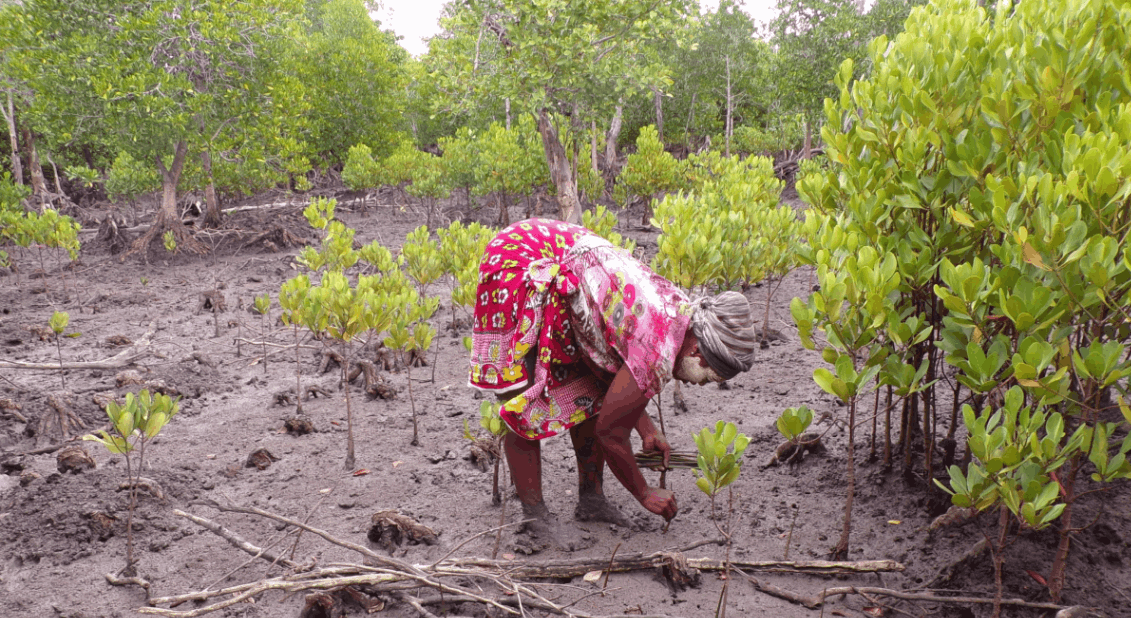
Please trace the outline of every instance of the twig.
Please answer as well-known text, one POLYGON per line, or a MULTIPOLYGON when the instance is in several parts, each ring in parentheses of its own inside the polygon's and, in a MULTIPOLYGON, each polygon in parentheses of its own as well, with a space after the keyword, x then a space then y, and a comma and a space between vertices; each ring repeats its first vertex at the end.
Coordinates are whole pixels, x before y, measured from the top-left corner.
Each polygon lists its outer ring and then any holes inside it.
POLYGON ((602 594, 608 586, 609 579, 611 575, 612 570, 612 566, 614 562, 616 554, 620 547, 622 543, 618 542, 614 548, 611 554, 609 564, 609 568, 606 570, 605 577, 602 587, 602 594))
MULTIPOLYGON (((947 604, 957 604, 964 605, 977 604, 992 605, 995 600, 987 598, 964 596, 946 597, 933 594, 906 592, 882 588, 849 586, 832 588, 827 588, 817 595, 809 597, 762 582, 747 574, 742 573, 753 586, 761 592, 799 604, 811 609, 820 608, 828 597, 855 594, 863 596, 868 595, 885 596, 902 600, 947 604)), ((1030 602, 1019 599, 1002 599, 1002 605, 1039 609, 1054 610, 1064 609, 1064 606, 1051 603, 1030 602)))
MULTIPOLYGON (((567 615, 579 618, 670 618, 669 616, 660 614, 645 615, 635 614, 630 615, 620 614, 606 616, 589 614, 581 612, 566 612, 564 607, 559 608, 554 605, 546 604, 527 599, 524 603, 527 608, 567 615)), ((457 603, 473 601, 473 599, 444 595, 445 596, 436 595, 427 597, 421 597, 416 600, 423 605, 434 605, 444 603, 457 603)), ((501 604, 518 607, 519 601, 513 597, 497 599, 501 604)))
POLYGON ((195 503, 208 506, 223 512, 231 512, 256 515, 290 525, 310 532, 334 544, 354 551, 372 560, 377 564, 396 569, 400 569, 418 575, 424 575, 420 569, 412 565, 377 553, 363 546, 338 539, 326 532, 293 519, 253 507, 243 507, 232 505, 223 505, 211 500, 200 500, 195 503))
MULTIPOLYGON (((323 494, 315 504, 308 512, 306 516, 303 520, 304 524, 308 523, 313 514, 329 496, 333 494, 340 484, 343 477, 339 478, 332 487, 330 491, 323 494)), ((291 547, 288 558, 293 560, 299 543, 301 539, 303 530, 299 529, 295 539, 294 543, 291 547)))
MULTIPOLYGON (((390 557, 383 556, 365 547, 338 539, 326 532, 293 519, 272 513, 253 507, 240 507, 232 505, 222 505, 210 500, 200 500, 195 503, 203 504, 224 512, 233 512, 257 515, 303 529, 321 537, 331 543, 354 551, 370 559, 375 563, 388 568, 382 569, 374 569, 374 575, 386 575, 418 581, 422 585, 450 593, 476 596, 469 592, 431 579, 421 568, 390 557)), ((513 611, 489 599, 478 597, 483 602, 509 612, 513 611)), ((351 585, 351 581, 344 581, 339 585, 351 585)), ((264 591, 259 589, 255 594, 264 591)))
POLYGON ((206 518, 184 512, 174 508, 173 513, 178 516, 183 517, 205 528, 224 539, 237 548, 247 553, 273 563, 280 563, 289 568, 296 568, 300 565, 295 562, 268 552, 264 548, 260 548, 248 542, 235 533, 206 518))
POLYGON ((411 595, 404 593, 399 593, 395 595, 397 599, 413 607, 419 614, 425 618, 440 618, 429 611, 417 600, 411 595))
POLYGON ((74 369, 81 370, 103 370, 118 369, 128 365, 148 355, 146 348, 150 345, 152 336, 156 329, 155 323, 150 323, 148 330, 134 345, 114 356, 100 361, 81 361, 61 363, 35 363, 19 361, 0 361, 0 369, 66 370, 74 369))
POLYGON ((787 541, 783 557, 783 560, 788 560, 789 553, 791 544, 792 536, 794 529, 799 510, 796 504, 793 505, 794 511, 794 516, 792 519, 791 526, 789 532, 787 536, 787 541))
POLYGON ((520 521, 502 525, 486 530, 480 532, 466 539, 459 543, 447 553, 428 567, 429 571, 435 569, 443 562, 453 554, 468 543, 481 536, 500 531, 508 527, 520 525, 536 520, 530 519, 520 521))

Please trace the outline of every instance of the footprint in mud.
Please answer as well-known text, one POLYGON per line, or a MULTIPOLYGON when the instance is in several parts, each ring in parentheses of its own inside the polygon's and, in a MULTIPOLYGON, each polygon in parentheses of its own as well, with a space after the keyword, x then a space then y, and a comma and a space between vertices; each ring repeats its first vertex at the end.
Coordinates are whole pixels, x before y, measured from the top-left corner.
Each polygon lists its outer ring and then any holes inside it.
POLYGON ((556 516, 549 515, 533 519, 528 522, 515 534, 513 542, 515 552, 524 555, 531 555, 544 551, 554 549, 565 552, 573 552, 586 549, 596 544, 596 539, 587 531, 571 523, 565 523, 558 520, 556 516))

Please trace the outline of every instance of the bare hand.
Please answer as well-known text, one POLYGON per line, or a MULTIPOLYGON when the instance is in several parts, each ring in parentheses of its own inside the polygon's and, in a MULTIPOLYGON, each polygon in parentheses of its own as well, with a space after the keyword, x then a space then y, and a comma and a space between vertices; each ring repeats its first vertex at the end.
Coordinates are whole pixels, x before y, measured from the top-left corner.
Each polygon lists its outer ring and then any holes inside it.
POLYGON ((653 487, 648 487, 639 501, 647 510, 661 516, 666 520, 670 520, 676 516, 678 509, 675 498, 674 493, 670 490, 653 487))
POLYGON ((671 454, 671 447, 663 433, 657 431, 649 435, 642 436, 642 451, 659 451, 662 455, 663 466, 662 470, 668 470, 669 462, 671 454))

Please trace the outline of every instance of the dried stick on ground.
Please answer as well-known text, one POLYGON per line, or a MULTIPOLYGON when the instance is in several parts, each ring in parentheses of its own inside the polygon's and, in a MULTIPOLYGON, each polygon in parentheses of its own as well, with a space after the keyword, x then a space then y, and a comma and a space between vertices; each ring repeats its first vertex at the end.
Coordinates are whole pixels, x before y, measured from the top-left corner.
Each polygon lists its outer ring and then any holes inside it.
POLYGON ((0 360, 0 369, 70 370, 106 370, 119 369, 129 365, 144 357, 149 353, 146 349, 150 344, 152 336, 156 329, 156 324, 151 322, 145 334, 132 346, 112 357, 99 361, 70 362, 58 363, 33 363, 18 361, 6 361, 0 360))
POLYGON ((296 568, 300 565, 295 562, 268 552, 248 542, 235 533, 208 519, 184 512, 174 508, 173 513, 178 516, 183 517, 205 528, 224 539, 236 547, 248 553, 259 557, 268 562, 280 564, 288 568, 296 568))
MULTIPOLYGON (((528 608, 578 618, 589 617, 582 611, 550 600, 521 583, 521 579, 572 578, 595 570, 622 571, 656 568, 672 555, 672 551, 662 551, 647 555, 638 554, 614 559, 600 558, 531 563, 477 559, 442 559, 431 565, 413 565, 375 552, 363 546, 336 538, 326 532, 289 518, 255 508, 220 504, 210 501, 196 502, 221 511, 257 515, 307 531, 331 543, 358 552, 373 566, 348 564, 296 573, 301 567, 295 561, 277 560, 292 570, 290 574, 217 590, 205 590, 178 596, 149 599, 149 605, 179 604, 189 600, 198 601, 226 597, 210 605, 186 611, 152 607, 140 608, 141 613, 187 618, 216 611, 271 590, 279 590, 290 594, 314 590, 325 590, 347 586, 362 587, 368 593, 400 593, 424 587, 451 599, 457 598, 494 607, 507 613, 517 614, 528 608), (441 580, 454 581, 480 580, 501 589, 500 598, 494 599, 466 584, 445 583, 441 580)), ((733 563, 732 567, 780 572, 849 573, 901 570, 903 566, 893 561, 878 561, 833 563, 825 561, 797 562, 770 561, 733 563)), ((249 554, 271 560, 276 558, 207 518, 175 510, 178 516, 185 517, 215 533, 249 554)), ((689 568, 723 570, 722 561, 699 558, 686 559, 689 568)), ((680 551, 688 551, 703 544, 699 543, 680 551)), ((415 599, 422 606, 430 603, 415 599)))
MULTIPOLYGON (((788 591, 773 585, 761 582, 744 573, 747 579, 757 589, 763 593, 814 609, 820 608, 829 597, 857 594, 863 596, 883 596, 903 600, 930 603, 966 605, 992 605, 995 601, 990 598, 959 596, 946 597, 930 593, 916 593, 882 588, 849 586, 824 589, 821 593, 811 597, 788 591)), ((1019 599, 1002 599, 1002 605, 1039 609, 1054 610, 1064 609, 1063 606, 1051 603, 1030 602, 1019 599)))
MULTIPOLYGON (((671 552, 658 552, 647 555, 638 554, 619 557, 612 561, 602 558, 582 558, 571 560, 535 563, 500 562, 482 559, 466 559, 453 562, 450 566, 506 569, 510 576, 522 579, 549 579, 578 577, 595 570, 610 570, 614 572, 623 572, 648 569, 658 566, 658 561, 671 552)), ((751 571, 823 575, 871 573, 876 572, 898 572, 904 570, 904 566, 895 561, 887 560, 857 561, 731 561, 731 567, 751 571)), ((724 571, 724 561, 706 558, 687 558, 687 566, 701 570, 724 571)))

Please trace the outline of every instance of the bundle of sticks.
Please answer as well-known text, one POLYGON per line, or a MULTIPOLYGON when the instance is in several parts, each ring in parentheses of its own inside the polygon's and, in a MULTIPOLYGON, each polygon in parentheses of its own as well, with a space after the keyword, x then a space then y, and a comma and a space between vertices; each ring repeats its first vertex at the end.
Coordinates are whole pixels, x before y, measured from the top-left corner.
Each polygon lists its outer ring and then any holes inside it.
MULTIPOLYGON (((697 451, 676 451, 672 450, 668 463, 667 469, 694 469, 698 467, 697 459, 698 455, 697 451)), ((639 467, 653 470, 663 471, 663 458, 660 451, 650 451, 635 452, 635 459, 639 467)))

